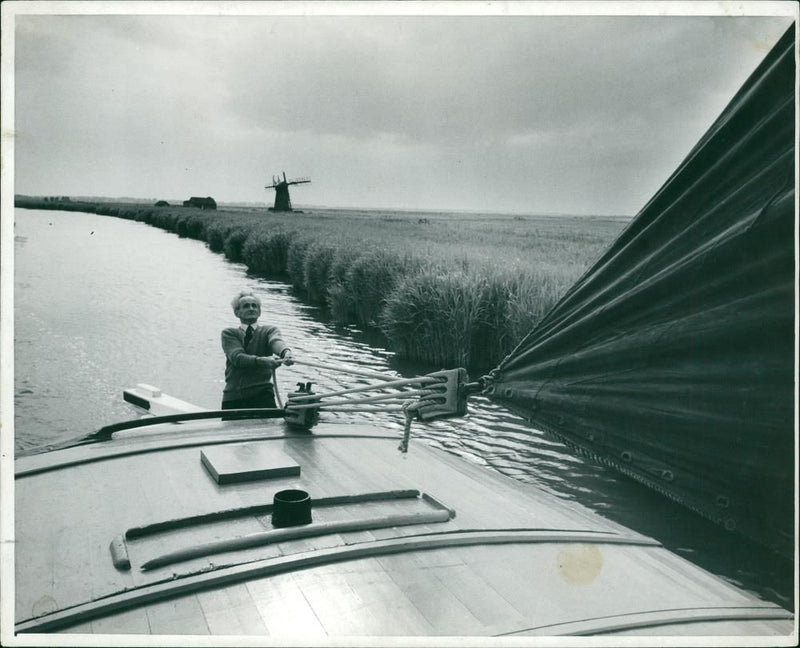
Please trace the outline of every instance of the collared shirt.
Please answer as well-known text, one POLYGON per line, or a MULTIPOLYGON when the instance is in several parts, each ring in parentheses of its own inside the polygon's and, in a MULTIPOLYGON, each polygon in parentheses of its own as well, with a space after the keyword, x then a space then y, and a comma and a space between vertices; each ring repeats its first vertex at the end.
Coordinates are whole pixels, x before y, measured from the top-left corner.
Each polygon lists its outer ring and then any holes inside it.
MULTIPOLYGON (((247 329, 249 326, 253 328, 253 334, 255 333, 255 329, 259 327, 259 325, 256 321, 256 323, 249 325, 240 323, 239 328, 246 336, 247 329)), ((286 355, 287 352, 291 353, 291 349, 289 347, 285 347, 278 355, 282 358, 286 355)))

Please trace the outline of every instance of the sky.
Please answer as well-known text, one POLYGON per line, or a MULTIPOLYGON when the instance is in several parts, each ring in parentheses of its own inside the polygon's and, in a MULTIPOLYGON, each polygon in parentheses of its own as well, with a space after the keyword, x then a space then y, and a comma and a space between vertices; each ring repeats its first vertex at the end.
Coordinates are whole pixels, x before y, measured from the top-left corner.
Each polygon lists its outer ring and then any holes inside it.
POLYGON ((349 5, 328 2, 305 5, 306 15, 280 15, 298 7, 283 2, 246 5, 252 16, 234 12, 237 3, 198 3, 172 15, 142 14, 148 3, 114 4, 127 12, 97 16, 98 8, 112 3, 95 2, 92 14, 64 15, 85 6, 77 2, 15 15, 14 77, 3 86, 14 90, 14 191, 19 194, 182 199, 210 195, 220 202, 272 203, 275 191, 264 189, 274 174, 311 178, 311 183, 292 187, 293 205, 306 206, 633 216, 665 182, 793 20, 785 3, 776 3, 782 16, 572 15, 571 3, 555 3, 560 15, 510 15, 509 8, 536 12, 537 4, 479 3, 490 15, 457 15, 467 5, 408 5, 428 15, 389 15, 386 4, 372 15, 340 15, 349 5), (195 15, 203 6, 228 15, 195 15))

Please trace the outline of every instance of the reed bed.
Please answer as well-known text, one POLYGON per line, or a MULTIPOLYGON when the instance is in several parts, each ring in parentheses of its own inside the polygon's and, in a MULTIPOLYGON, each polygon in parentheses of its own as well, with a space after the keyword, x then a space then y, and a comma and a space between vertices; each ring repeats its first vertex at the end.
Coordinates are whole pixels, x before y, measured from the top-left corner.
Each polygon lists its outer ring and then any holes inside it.
POLYGON ((94 202, 57 203, 17 198, 19 207, 84 211, 141 221, 185 237, 205 241, 209 249, 246 265, 252 274, 289 281, 303 299, 327 309, 334 323, 379 331, 399 357, 439 367, 465 366, 475 370, 491 368, 507 355, 614 240, 627 222, 622 218, 551 217, 433 213, 429 214, 344 210, 316 210, 310 213, 277 214, 262 210, 227 208, 211 211, 189 208, 94 202))

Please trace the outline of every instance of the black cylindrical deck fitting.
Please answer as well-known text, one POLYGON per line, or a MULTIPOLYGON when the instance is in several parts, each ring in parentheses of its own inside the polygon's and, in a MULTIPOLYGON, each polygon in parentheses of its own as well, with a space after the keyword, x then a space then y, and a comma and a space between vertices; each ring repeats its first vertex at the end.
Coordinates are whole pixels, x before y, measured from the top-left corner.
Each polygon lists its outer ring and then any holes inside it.
POLYGON ((306 491, 297 489, 288 489, 279 492, 274 495, 273 503, 272 522, 273 526, 277 528, 296 526, 305 524, 309 524, 312 520, 311 509, 311 499, 309 495, 306 491))

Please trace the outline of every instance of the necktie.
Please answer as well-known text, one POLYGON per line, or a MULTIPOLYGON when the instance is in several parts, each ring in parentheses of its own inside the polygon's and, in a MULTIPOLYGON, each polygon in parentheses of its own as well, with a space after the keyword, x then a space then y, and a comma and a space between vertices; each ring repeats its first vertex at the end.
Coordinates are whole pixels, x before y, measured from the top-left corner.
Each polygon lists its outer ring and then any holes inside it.
POLYGON ((245 336, 244 339, 244 346, 246 350, 252 338, 253 334, 253 330, 252 326, 248 326, 246 330, 245 336))

